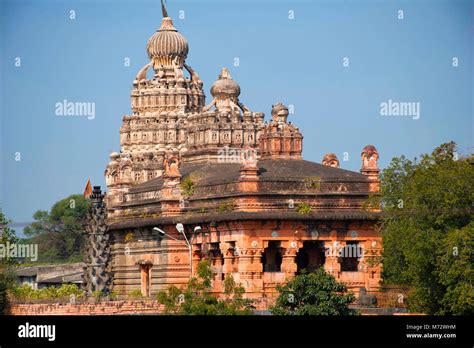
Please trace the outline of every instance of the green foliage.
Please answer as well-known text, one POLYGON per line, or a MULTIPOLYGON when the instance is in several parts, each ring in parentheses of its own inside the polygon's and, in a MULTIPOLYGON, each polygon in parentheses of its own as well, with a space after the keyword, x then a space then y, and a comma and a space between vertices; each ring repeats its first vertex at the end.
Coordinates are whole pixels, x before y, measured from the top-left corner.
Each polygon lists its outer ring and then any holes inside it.
POLYGON ((453 315, 473 314, 474 310, 474 290, 473 286, 474 276, 474 222, 472 222, 462 228, 449 231, 445 238, 444 251, 442 248, 438 254, 436 268, 440 283, 445 287, 446 291, 441 301, 440 314, 455 314, 453 315))
POLYGON ((312 210, 310 204, 306 203, 301 203, 297 205, 296 210, 298 213, 303 215, 311 213, 312 210))
POLYGON ((321 177, 317 176, 313 176, 315 177, 309 177, 304 179, 305 186, 309 189, 321 190, 320 189, 321 181, 321 177))
POLYGON ((425 312, 429 314, 474 314, 473 285, 473 236, 472 229, 474 193, 474 166, 466 159, 454 160, 455 142, 440 145, 431 155, 422 155, 421 159, 411 161, 403 157, 393 159, 391 163, 381 174, 381 194, 371 198, 370 206, 382 205, 384 213, 381 222, 383 242, 383 277, 386 284, 402 284, 410 286, 411 292, 408 302, 412 310, 425 312))
POLYGON ((193 195, 195 190, 195 184, 191 178, 190 176, 185 176, 182 180, 180 184, 181 189, 184 196, 189 197, 193 195))
POLYGON ((62 299, 68 302, 71 295, 75 295, 77 300, 85 296, 85 292, 81 290, 74 284, 64 284, 59 287, 50 287, 39 289, 34 289, 28 284, 24 284, 20 286, 17 286, 10 290, 10 295, 13 301, 22 303, 29 302, 40 302, 43 300, 58 299, 62 299))
POLYGON ((96 290, 92 292, 92 296, 96 302, 98 302, 102 301, 105 297, 105 295, 103 291, 99 290, 96 290))
POLYGON ((135 289, 131 291, 128 296, 130 297, 128 298, 135 300, 140 299, 144 298, 143 297, 141 290, 137 289, 135 289))
MULTIPOLYGON (((7 306, 8 302, 8 291, 14 286, 15 278, 14 272, 12 271, 13 267, 17 265, 16 259, 7 257, 2 257, 0 260, 0 314, 2 314, 7 306)), ((11 244, 20 242, 16 236, 15 231, 9 228, 8 224, 12 222, 6 218, 1 208, 0 209, 0 244, 4 245, 11 244)))
POLYGON ((118 296, 117 292, 113 291, 110 291, 108 295, 109 300, 113 301, 118 300, 118 296))
MULTIPOLYGON (((7 219, 0 207, 0 244, 5 245, 8 243, 12 244, 19 243, 19 239, 16 235, 15 231, 8 227, 12 220, 7 219)), ((13 258, 5 257, 6 258, 0 257, 0 272, 10 267, 17 265, 17 261, 13 258)))
POLYGON ((82 261, 82 250, 85 243, 84 229, 89 203, 82 195, 73 195, 61 200, 54 204, 49 213, 46 211, 37 211, 33 216, 35 221, 24 229, 24 234, 30 237, 26 242, 38 244, 38 262, 58 263, 65 262, 75 262, 82 261))
POLYGON ((157 294, 157 301, 165 306, 165 314, 190 315, 247 315, 252 314, 253 307, 252 300, 242 298, 245 290, 240 285, 236 284, 231 275, 227 276, 224 282, 225 294, 226 299, 218 299, 212 292, 212 271, 208 260, 203 260, 198 265, 197 273, 198 277, 190 280, 185 288, 181 289, 175 286, 169 287, 167 291, 164 291, 157 294))
POLYGON ((311 273, 302 273, 294 277, 285 285, 280 285, 276 287, 280 294, 271 310, 274 315, 353 315, 358 313, 348 307, 355 300, 355 296, 351 293, 347 293, 347 289, 345 285, 339 282, 331 275, 325 272, 323 268, 319 268, 311 273))
POLYGON ((220 204, 218 207, 218 212, 222 213, 229 212, 234 210, 236 206, 236 202, 233 200, 220 204))

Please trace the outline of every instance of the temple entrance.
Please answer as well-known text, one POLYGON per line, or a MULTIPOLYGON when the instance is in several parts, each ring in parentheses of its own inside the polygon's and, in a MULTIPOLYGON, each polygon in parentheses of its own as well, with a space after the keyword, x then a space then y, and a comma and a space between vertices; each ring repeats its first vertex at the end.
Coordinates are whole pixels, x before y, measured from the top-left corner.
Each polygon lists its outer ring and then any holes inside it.
POLYGON ((151 265, 147 264, 142 264, 141 266, 140 264, 141 282, 141 291, 142 295, 146 297, 150 296, 150 275, 151 265))
POLYGON ((297 269, 297 273, 299 273, 303 270, 306 270, 308 272, 312 272, 318 268, 324 265, 325 261, 325 254, 324 243, 319 241, 303 241, 303 247, 299 249, 296 257, 297 269))
POLYGON ((281 268, 282 258, 280 248, 280 242, 276 241, 269 241, 268 247, 264 251, 262 255, 262 259, 263 269, 264 272, 281 272, 281 268))

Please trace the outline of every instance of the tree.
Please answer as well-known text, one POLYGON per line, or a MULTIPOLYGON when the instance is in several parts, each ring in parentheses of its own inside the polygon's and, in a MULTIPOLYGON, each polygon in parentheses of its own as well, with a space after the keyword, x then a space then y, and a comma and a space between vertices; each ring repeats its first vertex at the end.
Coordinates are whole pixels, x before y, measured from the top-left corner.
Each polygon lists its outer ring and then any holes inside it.
POLYGON ((457 159, 455 142, 450 142, 435 149, 431 155, 423 154, 419 160, 410 161, 403 156, 393 159, 391 163, 381 174, 381 187, 380 194, 371 198, 370 206, 381 204, 383 211, 381 225, 384 249, 383 254, 383 276, 385 284, 407 284, 412 290, 407 302, 412 310, 425 312, 429 314, 474 314, 473 285, 473 236, 472 229, 474 193, 474 168, 471 157, 457 159))
POLYGON ((86 222, 86 216, 89 204, 87 200, 81 195, 72 195, 59 201, 53 205, 50 212, 38 210, 33 216, 35 221, 24 229, 24 234, 30 237, 29 242, 38 244, 39 248, 39 256, 38 261, 43 262, 67 262, 82 261, 82 250, 85 242, 84 229, 84 225, 86 222))
POLYGON ((219 299, 211 293, 212 287, 212 271, 208 260, 199 262, 197 271, 198 277, 190 280, 185 289, 180 289, 175 286, 171 286, 165 291, 158 293, 157 298, 158 302, 165 306, 164 314, 193 315, 248 315, 252 313, 253 308, 251 300, 243 298, 244 290, 240 285, 237 285, 231 275, 228 275, 224 281, 225 299, 219 299))
MULTIPOLYGON (((0 260, 0 314, 3 313, 7 305, 7 291, 14 286, 14 282, 15 278, 12 269, 17 264, 17 260, 7 257, 2 257, 5 255, 1 255, 0 260)), ((8 243, 13 244, 18 243, 18 239, 16 236, 15 231, 9 228, 8 225, 11 221, 5 217, 4 214, 0 207, 0 244, 5 248, 8 243)))
POLYGON ((294 277, 285 285, 276 286, 279 293, 275 306, 271 307, 271 312, 276 315, 353 315, 357 313, 348 307, 356 299, 353 293, 347 293, 347 288, 344 284, 340 283, 331 275, 325 272, 323 268, 319 268, 311 273, 304 272, 294 277))

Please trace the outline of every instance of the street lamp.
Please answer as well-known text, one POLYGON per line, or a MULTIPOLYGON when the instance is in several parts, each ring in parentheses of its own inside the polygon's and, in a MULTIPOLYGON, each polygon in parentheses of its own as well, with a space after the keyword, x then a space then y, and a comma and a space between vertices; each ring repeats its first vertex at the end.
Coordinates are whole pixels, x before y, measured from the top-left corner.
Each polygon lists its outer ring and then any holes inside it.
MULTIPOLYGON (((189 241, 186 235, 184 227, 182 223, 178 223, 176 226, 177 231, 183 235, 185 239, 185 241, 181 240, 178 239, 173 237, 157 227, 154 227, 153 230, 158 233, 161 237, 167 237, 177 241, 183 243, 188 247, 189 255, 190 274, 190 278, 192 278, 193 273, 192 260, 192 247, 190 241, 192 241, 192 237, 189 241)), ((196 226, 194 230, 194 234, 202 230, 200 226, 196 226)))

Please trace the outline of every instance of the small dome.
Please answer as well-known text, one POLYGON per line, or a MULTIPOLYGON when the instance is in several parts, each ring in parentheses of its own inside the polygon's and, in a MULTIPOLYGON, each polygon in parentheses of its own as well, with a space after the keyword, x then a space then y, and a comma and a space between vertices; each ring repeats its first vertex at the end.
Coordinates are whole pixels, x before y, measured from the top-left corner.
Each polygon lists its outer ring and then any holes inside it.
POLYGON ((322 162, 323 165, 333 167, 339 168, 339 161, 336 154, 332 153, 328 153, 324 155, 322 162))
POLYGON ((378 154, 378 152, 376 148, 372 145, 368 145, 364 147, 361 154, 370 154, 368 155, 374 154, 378 154))
POLYGON ((159 58, 171 59, 171 61, 178 57, 182 63, 186 59, 189 49, 187 40, 174 28, 172 19, 168 17, 164 17, 161 26, 153 36, 148 40, 147 49, 150 59, 159 58))
POLYGON ((223 68, 220 75, 218 80, 212 85, 210 91, 212 96, 215 97, 223 96, 224 97, 238 97, 241 91, 238 83, 233 80, 228 69, 227 68, 223 68))
POLYGON ((280 123, 285 123, 287 122, 287 118, 289 114, 288 108, 280 102, 272 106, 272 110, 271 113, 273 121, 280 123))
POLYGON ((333 153, 329 153, 325 154, 323 158, 323 162, 326 161, 334 160, 335 158, 337 161, 337 155, 333 153))
POLYGON ((280 102, 272 106, 272 109, 271 114, 274 115, 278 115, 278 114, 286 116, 289 114, 288 108, 280 102))

